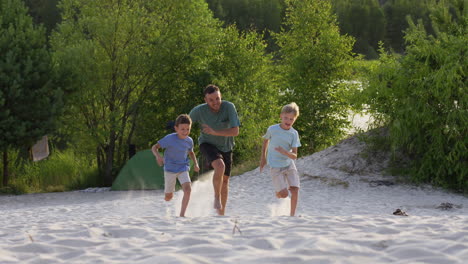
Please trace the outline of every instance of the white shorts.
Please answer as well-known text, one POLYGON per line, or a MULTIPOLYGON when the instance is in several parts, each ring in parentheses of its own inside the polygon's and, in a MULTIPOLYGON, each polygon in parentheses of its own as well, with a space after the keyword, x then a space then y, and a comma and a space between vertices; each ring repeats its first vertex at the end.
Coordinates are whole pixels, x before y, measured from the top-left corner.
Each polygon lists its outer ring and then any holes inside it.
POLYGON ((188 182, 191 182, 188 171, 179 172, 177 173, 166 171, 164 171, 165 185, 165 193, 171 193, 175 192, 176 179, 178 179, 181 185, 188 182))
POLYGON ((294 162, 292 162, 290 166, 286 167, 278 168, 271 168, 270 171, 274 188, 275 188, 276 193, 284 189, 288 189, 290 187, 300 187, 300 184, 298 172, 294 162))

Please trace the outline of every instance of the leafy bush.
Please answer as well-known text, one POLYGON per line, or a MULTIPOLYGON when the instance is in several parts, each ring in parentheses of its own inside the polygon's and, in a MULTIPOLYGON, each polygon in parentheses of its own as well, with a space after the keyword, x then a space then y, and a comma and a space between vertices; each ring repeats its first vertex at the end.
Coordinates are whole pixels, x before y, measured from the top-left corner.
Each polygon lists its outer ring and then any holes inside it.
POLYGON ((390 139, 393 150, 402 149, 412 158, 411 171, 411 178, 418 182, 427 182, 457 190, 468 191, 467 145, 468 141, 468 113, 466 108, 468 100, 466 73, 468 69, 468 54, 467 19, 462 12, 454 13, 459 15, 453 17, 446 6, 441 5, 433 13, 434 28, 436 29, 436 35, 429 35, 421 23, 416 25, 409 19, 410 28, 406 33, 406 39, 408 43, 407 54, 400 58, 382 53, 379 66, 373 73, 370 79, 369 86, 365 93, 369 99, 368 103, 374 112, 381 115, 390 128, 390 139))

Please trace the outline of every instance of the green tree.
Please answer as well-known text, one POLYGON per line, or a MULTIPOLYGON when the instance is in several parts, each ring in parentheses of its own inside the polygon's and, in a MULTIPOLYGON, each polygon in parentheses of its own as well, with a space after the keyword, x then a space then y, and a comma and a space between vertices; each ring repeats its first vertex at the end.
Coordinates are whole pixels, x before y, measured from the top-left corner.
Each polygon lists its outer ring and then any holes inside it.
POLYGON ((316 151, 333 143, 342 136, 342 126, 347 123, 347 112, 348 102, 344 96, 345 90, 344 80, 349 80, 349 66, 353 59, 352 54, 353 38, 340 35, 335 16, 332 12, 330 1, 298 0, 286 1, 288 5, 286 18, 285 29, 277 37, 280 48, 281 61, 279 68, 279 72, 282 78, 280 83, 284 95, 281 99, 282 104, 294 101, 300 106, 301 115, 294 126, 299 130, 305 154, 316 151))
POLYGON ((29 12, 33 19, 33 22, 37 24, 43 24, 46 29, 48 36, 51 32, 56 26, 60 21, 60 15, 59 10, 57 6, 59 0, 24 0, 25 4, 28 8, 29 12))
POLYGON ((120 165, 115 163, 124 159, 121 155, 125 155, 126 144, 133 133, 132 119, 137 115, 139 105, 144 98, 144 94, 151 89, 151 65, 152 51, 148 44, 152 24, 148 9, 139 1, 89 1, 63 0, 60 6, 62 10, 62 22, 59 26, 51 41, 54 52, 54 58, 55 68, 70 92, 67 99, 66 113, 63 118, 64 133, 68 133, 73 140, 73 144, 90 153, 96 153, 98 167, 103 178, 103 184, 110 185, 113 179, 114 169, 120 165))
POLYGON ((378 114, 383 114, 390 128, 390 140, 393 150, 402 150, 411 157, 411 179, 418 182, 426 182, 468 192, 467 141, 468 128, 467 109, 468 98, 466 76, 468 68, 468 44, 467 31, 468 19, 466 15, 467 1, 463 0, 452 1, 440 1, 434 8, 431 14, 435 34, 429 34, 421 21, 416 25, 408 18, 409 29, 404 37, 408 44, 405 56, 400 59, 392 55, 382 54, 381 65, 371 76, 369 86, 366 90, 369 107, 378 114))
MULTIPOLYGON (((241 127, 240 134, 236 139, 235 157, 237 161, 244 161, 254 159, 258 159, 262 142, 261 137, 265 132, 267 127, 275 122, 279 118, 278 107, 278 98, 279 90, 277 84, 277 79, 272 64, 272 55, 266 53, 266 44, 262 40, 262 36, 253 31, 243 32, 239 37, 239 32, 235 27, 231 26, 226 28, 219 44, 219 48, 209 65, 208 69, 213 77, 213 82, 219 85, 222 90, 223 98, 232 102, 236 105, 241 121, 241 127)), ((199 98, 201 99, 201 89, 199 98)))
POLYGON ((378 1, 376 0, 333 0, 333 6, 336 11, 341 33, 350 35, 357 39, 353 49, 354 52, 366 55, 367 59, 375 59, 377 56, 378 42, 384 40, 385 28, 385 19, 383 11, 378 1))
POLYGON ((386 46, 399 53, 403 53, 405 50, 404 31, 409 27, 406 17, 409 16, 415 21, 422 19, 424 25, 427 30, 432 31, 429 16, 429 11, 430 7, 435 5, 436 0, 422 0, 418 1, 408 0, 389 0, 384 4, 383 8, 387 24, 385 36, 385 42, 386 46))
POLYGON ((263 39, 268 43, 267 50, 269 52, 276 51, 278 47, 276 45, 271 35, 272 32, 279 32, 284 12, 284 0, 206 0, 215 17, 218 18, 224 22, 226 26, 235 25, 239 30, 244 32, 254 30, 258 33, 263 33, 263 39))
POLYGON ((9 178, 8 169, 8 149, 16 149, 30 147, 39 139, 53 129, 55 116, 59 111, 61 92, 51 83, 51 67, 50 56, 46 48, 46 38, 44 28, 35 26, 23 2, 19 0, 0 0, 0 55, 0 104, 0 149, 3 153, 3 185, 8 185, 9 178))

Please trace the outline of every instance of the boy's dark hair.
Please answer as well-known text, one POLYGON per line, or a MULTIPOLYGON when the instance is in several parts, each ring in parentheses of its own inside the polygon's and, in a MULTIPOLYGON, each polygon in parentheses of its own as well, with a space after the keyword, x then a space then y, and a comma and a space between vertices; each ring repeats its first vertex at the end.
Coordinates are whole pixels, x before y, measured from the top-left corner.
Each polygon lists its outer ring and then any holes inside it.
POLYGON ((217 87, 217 86, 213 84, 209 84, 209 85, 205 87, 204 91, 204 95, 211 94, 217 91, 220 91, 219 87, 217 87))
POLYGON ((186 124, 191 125, 192 123, 192 121, 189 115, 185 114, 182 114, 178 116, 175 122, 175 126, 178 126, 180 124, 186 124))

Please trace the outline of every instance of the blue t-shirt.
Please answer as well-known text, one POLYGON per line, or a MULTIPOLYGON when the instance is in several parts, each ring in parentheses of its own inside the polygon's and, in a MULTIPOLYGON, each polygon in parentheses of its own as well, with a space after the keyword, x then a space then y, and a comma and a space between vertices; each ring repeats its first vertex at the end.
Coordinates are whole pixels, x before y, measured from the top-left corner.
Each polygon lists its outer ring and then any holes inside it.
MULTIPOLYGON (((202 104, 197 106, 193 108, 189 114, 193 122, 197 122, 201 125, 206 124, 215 130, 228 129, 228 128, 239 127, 240 123, 236 109, 234 104, 228 101, 223 100, 221 104, 219 112, 212 112, 207 104, 202 104)), ((233 150, 234 144, 234 137, 216 136, 208 134, 201 132, 199 139, 199 144, 208 143, 215 146, 219 150, 223 152, 228 152, 233 150)))
POLYGON ((287 151, 291 151, 292 148, 299 147, 301 146, 298 133, 292 126, 289 130, 285 130, 280 127, 280 123, 269 127, 266 133, 263 137, 264 139, 268 139, 270 140, 267 151, 267 162, 270 167, 275 168, 280 168, 287 167, 291 164, 292 160, 288 157, 280 153, 275 150, 276 147, 280 146, 287 151))
POLYGON ((158 142, 161 148, 165 149, 164 154, 164 170, 170 172, 178 173, 179 172, 188 171, 190 168, 190 164, 188 154, 189 151, 193 151, 193 141, 191 137, 188 137, 184 139, 179 138, 175 132, 166 136, 160 140, 158 142))

